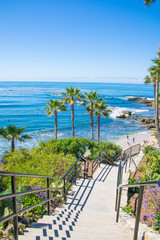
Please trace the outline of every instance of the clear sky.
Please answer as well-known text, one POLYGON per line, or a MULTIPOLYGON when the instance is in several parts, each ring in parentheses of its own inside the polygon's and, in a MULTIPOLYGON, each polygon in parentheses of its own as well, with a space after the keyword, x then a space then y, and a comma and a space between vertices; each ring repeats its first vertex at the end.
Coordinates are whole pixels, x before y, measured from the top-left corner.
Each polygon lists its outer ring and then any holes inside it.
POLYGON ((40 80, 75 81, 116 81, 120 82, 124 81, 137 82, 141 81, 147 73, 147 69, 151 64, 151 59, 157 56, 160 39, 160 0, 156 0, 156 2, 149 7, 144 6, 143 0, 0 0, 0 81, 36 81, 40 80))

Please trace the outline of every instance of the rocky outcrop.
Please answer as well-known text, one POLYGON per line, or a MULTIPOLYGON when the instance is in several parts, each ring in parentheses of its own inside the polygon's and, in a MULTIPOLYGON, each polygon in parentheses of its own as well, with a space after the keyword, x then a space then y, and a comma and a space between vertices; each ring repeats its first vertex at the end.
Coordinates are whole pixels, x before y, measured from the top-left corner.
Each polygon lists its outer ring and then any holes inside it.
POLYGON ((144 98, 138 97, 132 97, 134 98, 129 98, 128 101, 138 101, 138 102, 146 104, 148 106, 152 106, 153 102, 153 100, 149 100, 144 98))
POLYGON ((132 115, 132 112, 128 111, 122 111, 122 114, 130 116, 132 115))
POLYGON ((116 117, 117 118, 125 119, 126 117, 126 115, 124 114, 122 114, 116 117))

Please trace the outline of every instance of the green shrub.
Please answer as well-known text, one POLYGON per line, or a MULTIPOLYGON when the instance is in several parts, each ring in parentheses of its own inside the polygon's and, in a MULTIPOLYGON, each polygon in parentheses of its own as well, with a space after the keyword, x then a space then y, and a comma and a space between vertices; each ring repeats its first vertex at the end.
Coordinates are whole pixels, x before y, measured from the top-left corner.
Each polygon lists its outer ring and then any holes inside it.
MULTIPOLYGON (((138 179, 131 177, 133 178, 129 178, 128 181, 129 184, 136 183, 140 182, 140 179, 138 179)), ((134 194, 135 193, 139 193, 139 187, 132 187, 134 188, 129 188, 129 192, 134 194)))
MULTIPOLYGON (((28 150, 20 149, 14 152, 10 152, 6 158, 7 164, 3 165, 2 166, 3 170, 8 171, 24 173, 40 175, 52 176, 56 177, 61 178, 77 159, 76 157, 70 154, 64 155, 64 153, 47 153, 46 150, 43 154, 39 149, 34 148, 29 152, 28 150), (30 157, 26 158, 26 151, 29 156, 30 157)), ((17 189, 20 184, 21 186, 26 187, 30 185, 33 187, 37 185, 41 185, 45 187, 46 187, 46 179, 44 178, 38 178, 20 177, 16 177, 17 189)), ((7 185, 7 181, 5 178, 2 180, 4 185, 7 185)))
POLYGON ((143 179, 143 181, 158 180, 160 179, 160 150, 153 150, 149 152, 144 155, 143 160, 144 161, 146 162, 146 166, 145 164, 143 171, 145 172, 143 179))
POLYGON ((125 207, 124 207, 121 209, 130 215, 132 215, 134 213, 132 207, 131 205, 130 207, 130 202, 129 200, 125 207))
POLYGON ((36 149, 44 153, 44 152, 51 153, 58 153, 62 152, 65 154, 63 155, 71 154, 75 155, 77 158, 84 154, 88 149, 90 145, 90 142, 88 138, 83 138, 71 137, 73 138, 61 139, 52 139, 47 142, 41 142, 39 145, 39 150, 37 147, 36 149))
POLYGON ((150 145, 149 145, 145 147, 144 146, 143 152, 146 154, 156 149, 152 146, 150 145))
POLYGON ((95 159, 100 152, 104 149, 106 150, 108 155, 111 157, 113 157, 115 153, 121 149, 120 146, 117 145, 109 142, 99 142, 97 143, 93 141, 91 141, 90 144, 89 148, 90 152, 90 156, 89 157, 93 159, 95 159))

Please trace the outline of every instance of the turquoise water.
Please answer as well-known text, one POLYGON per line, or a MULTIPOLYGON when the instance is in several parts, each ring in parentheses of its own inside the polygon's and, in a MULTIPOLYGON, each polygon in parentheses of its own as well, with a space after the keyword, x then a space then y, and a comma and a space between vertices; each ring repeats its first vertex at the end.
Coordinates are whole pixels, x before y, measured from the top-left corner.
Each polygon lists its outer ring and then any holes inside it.
MULTIPOLYGON (((152 108, 138 102, 132 102, 127 100, 128 98, 137 96, 142 97, 153 98, 153 91, 152 86, 147 86, 143 84, 123 84, 101 83, 89 83, 43 82, 0 82, 0 127, 5 127, 10 124, 14 124, 18 127, 26 126, 25 132, 29 133, 33 138, 23 143, 16 142, 16 147, 26 147, 30 148, 34 146, 37 146, 39 141, 54 138, 54 116, 50 117, 47 116, 42 108, 49 99, 61 98, 60 92, 63 92, 65 87, 71 87, 72 86, 76 88, 80 87, 82 91, 88 92, 97 90, 101 97, 105 98, 106 102, 109 106, 112 112, 109 118, 101 118, 101 140, 106 141, 114 141, 123 135, 127 135, 135 132, 144 131, 144 129, 139 121, 132 123, 128 119, 124 120, 119 120, 115 117, 121 114, 123 110, 129 110, 140 116, 149 117, 153 116, 153 110, 152 108), (52 96, 52 94, 56 94, 58 96, 52 96)), ((91 138, 90 120, 89 115, 85 114, 85 108, 75 104, 75 135, 79 137, 86 137, 91 138)), ((58 113, 58 137, 61 138, 72 137, 71 120, 71 115, 70 106, 68 106, 68 111, 66 112, 58 113)), ((10 143, 0 138, 0 154, 9 149, 10 147, 10 143)), ((94 124, 95 140, 96 138, 96 117, 94 117, 95 126, 94 124)))

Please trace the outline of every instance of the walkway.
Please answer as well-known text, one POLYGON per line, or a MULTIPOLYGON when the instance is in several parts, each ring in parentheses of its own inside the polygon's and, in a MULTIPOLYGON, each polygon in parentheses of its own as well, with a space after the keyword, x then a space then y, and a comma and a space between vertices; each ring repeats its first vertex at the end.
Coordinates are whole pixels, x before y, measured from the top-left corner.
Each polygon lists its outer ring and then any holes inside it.
POLYGON ((38 223, 33 224, 32 228, 27 228, 24 235, 19 236, 19 240, 52 240, 56 239, 67 240, 67 239, 76 240, 130 240, 131 236, 120 223, 115 223, 115 196, 117 173, 118 169, 116 165, 112 167, 102 164, 101 165, 94 175, 94 177, 92 180, 82 179, 77 179, 77 184, 72 187, 72 190, 69 194, 67 198, 67 203, 61 208, 57 208, 54 213, 50 216, 44 216, 42 220, 41 218, 38 223))

